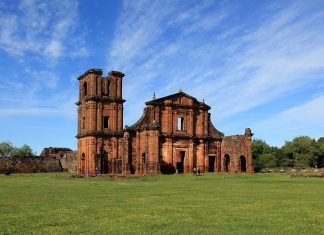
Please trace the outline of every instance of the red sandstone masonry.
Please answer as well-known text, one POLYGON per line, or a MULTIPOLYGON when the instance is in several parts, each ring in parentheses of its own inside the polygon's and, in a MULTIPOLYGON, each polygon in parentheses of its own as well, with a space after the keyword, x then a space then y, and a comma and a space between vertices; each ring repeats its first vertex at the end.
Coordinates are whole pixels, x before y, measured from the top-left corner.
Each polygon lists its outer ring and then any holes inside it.
POLYGON ((140 174, 159 174, 161 161, 171 164, 180 172, 189 173, 194 167, 203 172, 209 171, 216 172, 238 172, 242 171, 253 172, 253 167, 251 151, 251 131, 247 128, 244 135, 226 137, 213 126, 210 117, 210 106, 181 91, 171 95, 157 99, 154 96, 152 100, 147 102, 143 115, 133 126, 123 129, 123 111, 122 86, 123 73, 116 71, 109 72, 108 77, 102 77, 102 69, 90 69, 78 78, 80 82, 79 101, 76 103, 78 107, 78 160, 77 167, 79 172, 94 174, 96 168, 103 174, 131 173, 140 174))
POLYGON ((57 155, 51 154, 53 155, 44 156, 24 157, 20 159, 17 159, 5 157, 0 157, 0 173, 4 173, 8 171, 8 170, 13 173, 27 173, 50 172, 65 172, 76 173, 77 171, 76 163, 77 163, 76 152, 69 152, 71 153, 66 153, 62 155, 57 155))

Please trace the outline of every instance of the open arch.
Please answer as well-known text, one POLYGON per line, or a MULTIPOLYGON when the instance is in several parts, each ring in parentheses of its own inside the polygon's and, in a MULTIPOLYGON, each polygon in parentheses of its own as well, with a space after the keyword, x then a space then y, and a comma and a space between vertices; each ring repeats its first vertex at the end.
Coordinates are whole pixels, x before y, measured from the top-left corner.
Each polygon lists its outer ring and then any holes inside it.
POLYGON ((83 85, 83 92, 84 96, 87 96, 87 82, 84 82, 83 85))
POLYGON ((230 161, 230 157, 227 153, 224 157, 224 172, 229 172, 230 161))
POLYGON ((240 158, 240 168, 241 172, 246 172, 246 160, 245 156, 241 155, 240 158))
POLYGON ((86 154, 82 153, 81 160, 81 169, 80 169, 82 174, 85 174, 86 172, 85 159, 85 155, 86 154))

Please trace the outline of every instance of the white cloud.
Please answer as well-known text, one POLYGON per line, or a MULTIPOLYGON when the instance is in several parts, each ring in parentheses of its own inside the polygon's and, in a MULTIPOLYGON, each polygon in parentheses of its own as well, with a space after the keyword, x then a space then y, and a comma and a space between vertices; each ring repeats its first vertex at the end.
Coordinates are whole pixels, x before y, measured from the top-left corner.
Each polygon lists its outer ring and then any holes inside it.
POLYGON ((289 140, 295 137, 302 135, 309 135, 316 138, 323 136, 324 122, 324 96, 323 94, 307 102, 279 113, 271 117, 252 125, 252 129, 256 131, 256 137, 259 138, 270 140, 271 144, 280 146, 279 145, 283 144, 285 140, 289 140))
POLYGON ((21 57, 29 53, 50 59, 56 59, 62 56, 70 56, 74 54, 78 51, 78 47, 83 45, 79 40, 74 39, 73 35, 78 23, 78 5, 76 1, 72 0, 55 0, 51 1, 31 0, 20 0, 17 5, 9 1, 5 3, 6 7, 0 8, 0 49, 13 56, 17 56, 21 57), (65 53, 63 54, 63 49, 65 53))
POLYGON ((76 92, 70 90, 66 91, 59 92, 55 95, 49 96, 44 96, 43 99, 26 94, 22 100, 19 96, 15 98, 0 98, 0 116, 18 116, 22 115, 31 116, 57 116, 72 119, 76 119, 77 114, 76 109, 75 101, 77 100, 77 96, 76 92))
POLYGON ((50 56, 51 57, 57 58, 61 56, 62 51, 62 47, 61 42, 55 40, 51 42, 45 47, 45 54, 50 56))
MULTIPOLYGON (((59 80, 59 77, 55 72, 47 70, 36 71, 29 68, 26 68, 25 71, 24 71, 29 80, 31 80, 30 86, 30 90, 32 87, 33 91, 35 89, 37 90, 45 86, 47 88, 54 88, 56 87, 59 80)), ((28 84, 28 81, 25 81, 26 84, 28 84)))
POLYGON ((6 101, 0 104, 0 111, 1 115, 14 115, 18 116, 22 114, 27 115, 59 115, 75 118, 74 110, 75 111, 74 103, 76 99, 72 88, 65 87, 60 86, 64 77, 62 77, 62 71, 58 71, 58 64, 65 57, 83 57, 88 56, 89 52, 85 45, 85 32, 79 32, 80 27, 79 22, 79 8, 77 0, 53 0, 49 1, 35 0, 21 0, 17 1, 5 1, 0 8, 0 53, 4 59, 11 60, 16 60, 18 64, 13 64, 9 71, 14 71, 14 73, 9 73, 0 77, 1 84, 0 89, 0 101, 6 101), (63 97, 56 97, 57 92, 63 97), (55 91, 60 85, 59 91, 55 91))
MULTIPOLYGON (((127 74, 123 82, 124 89, 123 93, 127 101, 125 105, 125 125, 131 125, 140 117, 145 101, 151 99, 154 90, 158 97, 177 92, 179 88, 201 100, 204 98, 207 103, 212 106, 212 118, 215 123, 225 123, 228 118, 239 119, 240 114, 278 99, 287 94, 297 94, 307 87, 323 83, 324 61, 324 5, 315 3, 306 5, 303 1, 294 2, 290 4, 279 3, 265 9, 257 8, 264 14, 255 14, 249 19, 236 17, 237 9, 231 2, 219 4, 212 2, 195 3, 188 1, 179 3, 175 2, 143 1, 139 2, 125 1, 124 6, 116 26, 114 38, 108 59, 108 69, 120 69, 127 74)), ((313 119, 308 118, 309 123, 319 123, 320 118, 313 108, 313 119)), ((261 126, 252 124, 253 130, 261 136, 263 132, 261 126)), ((286 135, 282 133, 276 137, 272 136, 273 140, 286 135)), ((236 123, 235 126, 240 129, 246 127, 236 123)), ((309 131, 316 129, 316 125, 311 125, 309 131)), ((322 124, 319 130, 324 129, 322 124)), ((279 128, 284 129, 284 125, 279 128)))
MULTIPOLYGON (((198 7, 191 8, 192 3, 190 4, 183 3, 183 5, 176 2, 146 1, 135 2, 133 1, 124 1, 122 12, 117 22, 117 26, 111 48, 109 50, 108 67, 114 70, 121 70, 126 73, 124 85, 124 93, 127 100, 125 107, 125 113, 130 113, 134 114, 130 118, 126 119, 126 124, 129 124, 141 115, 141 110, 144 105, 144 101, 152 98, 153 91, 163 90, 163 87, 157 87, 152 84, 158 79, 165 81, 172 80, 171 72, 179 73, 182 69, 179 65, 178 71, 172 68, 166 73, 163 71, 169 63, 173 63, 176 54, 181 53, 186 53, 187 47, 193 46, 188 39, 198 31, 203 32, 211 29, 221 22, 224 18, 224 14, 222 9, 205 14, 210 6, 212 2, 205 2, 198 7), (171 21, 180 12, 180 16, 171 21)), ((178 64, 178 60, 174 62, 175 66, 178 64)), ((181 87, 177 86, 176 91, 181 87)), ((158 95, 163 93, 157 92, 158 95)))

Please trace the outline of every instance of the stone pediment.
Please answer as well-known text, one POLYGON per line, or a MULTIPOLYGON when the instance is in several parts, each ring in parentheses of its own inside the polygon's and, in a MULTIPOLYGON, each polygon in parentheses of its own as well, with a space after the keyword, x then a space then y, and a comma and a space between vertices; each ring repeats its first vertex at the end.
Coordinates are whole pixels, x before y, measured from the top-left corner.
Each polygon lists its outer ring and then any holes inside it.
POLYGON ((169 106, 167 105, 174 106, 188 106, 197 107, 209 110, 210 108, 210 106, 209 106, 203 102, 198 101, 197 99, 189 95, 184 92, 180 91, 180 92, 156 99, 154 99, 145 103, 147 105, 164 105, 169 106))

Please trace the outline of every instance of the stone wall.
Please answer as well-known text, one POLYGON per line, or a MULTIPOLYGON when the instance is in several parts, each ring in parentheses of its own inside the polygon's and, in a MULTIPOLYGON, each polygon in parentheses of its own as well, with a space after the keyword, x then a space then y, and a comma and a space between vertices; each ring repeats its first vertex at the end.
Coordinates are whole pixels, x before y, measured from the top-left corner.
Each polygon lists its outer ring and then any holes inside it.
POLYGON ((234 136, 228 136, 224 137, 221 144, 222 170, 223 171, 235 172, 239 172, 243 170, 241 165, 242 158, 244 159, 246 168, 245 171, 250 173, 254 172, 253 165, 251 154, 251 142, 250 138, 243 135, 236 135, 234 136), (226 161, 228 161, 228 169, 224 169, 226 165, 226 161), (226 155, 228 158, 228 160, 226 160, 226 155))
POLYGON ((9 169, 11 173, 27 173, 50 172, 66 172, 75 173, 77 168, 76 165, 76 152, 70 152, 72 153, 67 153, 61 156, 57 155, 42 156, 26 157, 18 159, 11 158, 5 157, 0 157, 0 173, 6 173, 9 169))
POLYGON ((0 158, 0 172, 3 173, 9 170, 13 173, 26 173, 47 172, 60 172, 62 171, 62 167, 60 165, 59 159, 54 158, 50 157, 26 157, 19 159, 13 159, 5 157, 1 157, 3 158, 0 158))
POLYGON ((41 153, 40 156, 46 156, 44 157, 51 155, 59 155, 61 156, 66 153, 70 153, 73 152, 70 148, 54 147, 46 147, 48 148, 44 148, 41 153))

